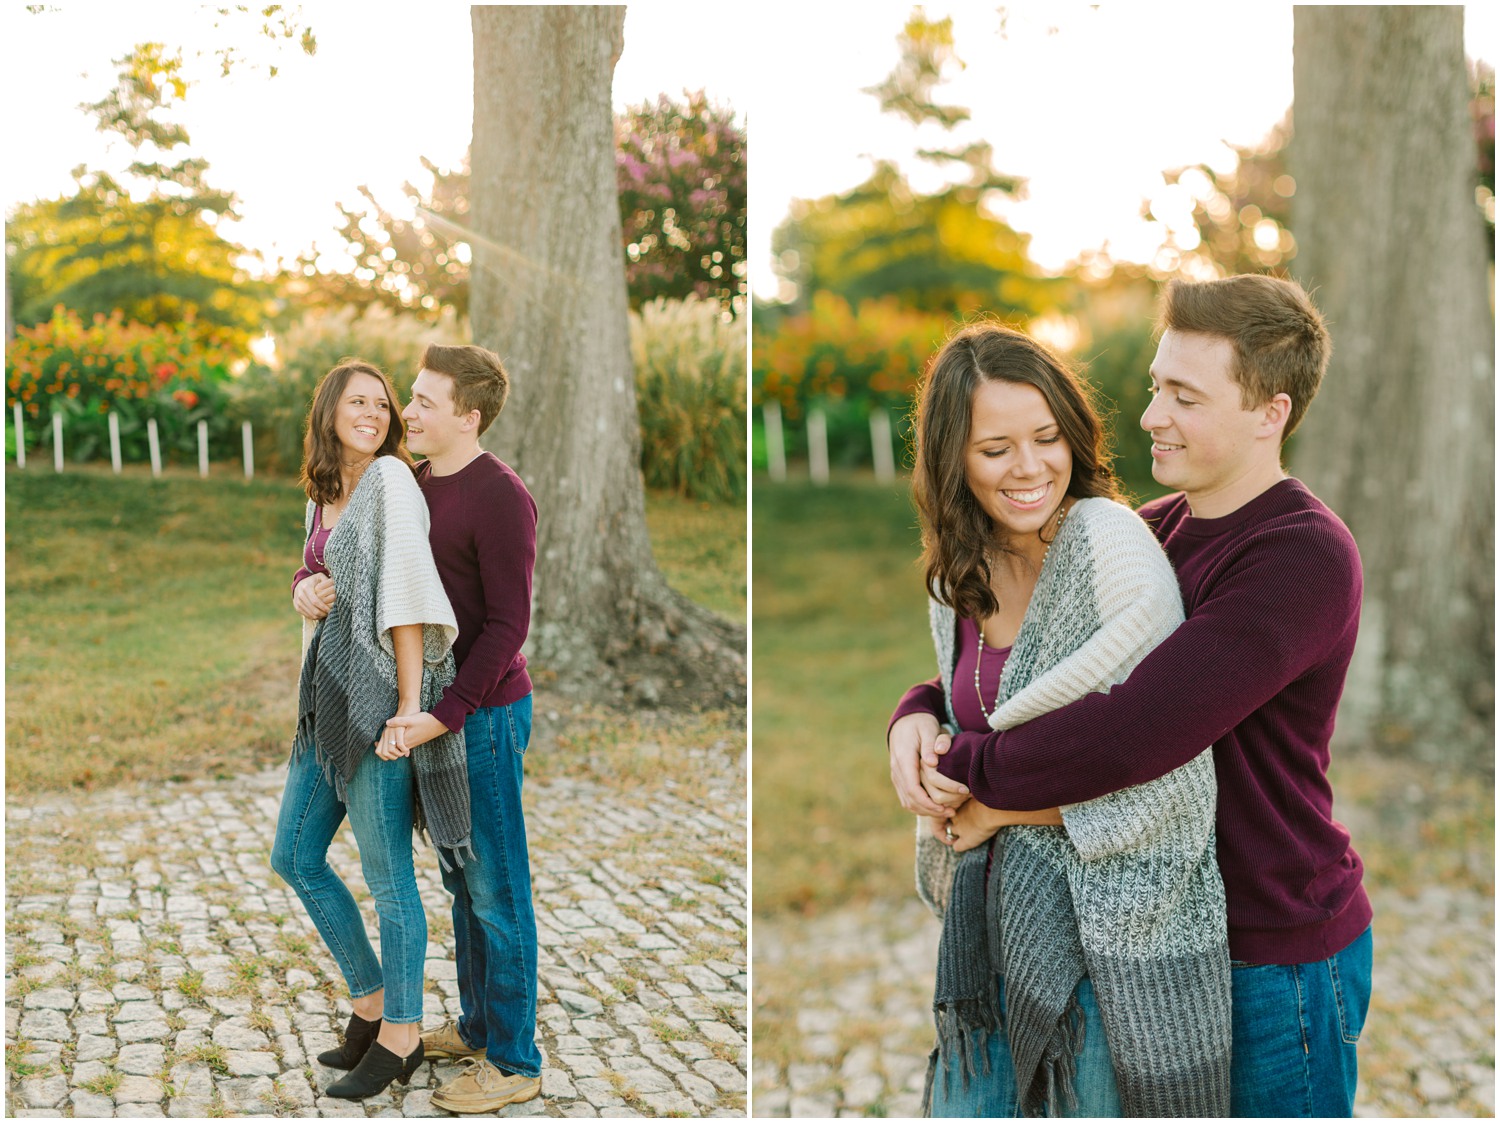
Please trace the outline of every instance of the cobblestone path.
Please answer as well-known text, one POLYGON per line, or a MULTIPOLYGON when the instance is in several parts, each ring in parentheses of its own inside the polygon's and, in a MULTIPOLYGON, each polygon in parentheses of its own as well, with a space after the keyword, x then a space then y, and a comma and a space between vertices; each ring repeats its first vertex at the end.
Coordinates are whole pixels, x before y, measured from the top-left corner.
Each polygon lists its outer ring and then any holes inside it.
MULTIPOLYGON (((319 1093, 338 1074, 317 1064, 315 1054, 334 1045, 349 1012, 344 983, 292 891, 269 869, 268 856, 284 773, 279 767, 247 778, 7 802, 6 1019, 7 1113, 19 1116, 436 1116, 431 1092, 455 1070, 449 1064, 423 1065, 410 1084, 361 1103, 333 1100, 319 1093)), ((743 1116, 746 1105, 746 902, 743 762, 717 750, 694 750, 687 762, 692 783, 665 782, 623 793, 596 782, 567 779, 527 780, 526 800, 539 934, 539 1042, 544 1058, 542 1098, 500 1110, 499 1116, 743 1116)), ((459 1012, 451 923, 435 857, 425 844, 418 849, 418 875, 429 918, 424 1025, 431 1029, 459 1012)), ((331 859, 359 899, 371 934, 378 931, 347 825, 335 841, 331 859)))
MULTIPOLYGON (((849 907, 807 920, 756 918, 754 926, 755 971, 753 1109, 756 1116, 905 1116, 918 1114, 927 1056, 933 1041, 930 1007, 939 932, 938 923, 914 897, 908 901, 849 907)), ((1431 884, 1395 890, 1370 887, 1376 916, 1373 998, 1360 1046, 1361 1076, 1356 1116, 1494 1116, 1494 902, 1492 892, 1431 884)), ((1376 816, 1356 809, 1347 818, 1356 840, 1376 838, 1376 816)))

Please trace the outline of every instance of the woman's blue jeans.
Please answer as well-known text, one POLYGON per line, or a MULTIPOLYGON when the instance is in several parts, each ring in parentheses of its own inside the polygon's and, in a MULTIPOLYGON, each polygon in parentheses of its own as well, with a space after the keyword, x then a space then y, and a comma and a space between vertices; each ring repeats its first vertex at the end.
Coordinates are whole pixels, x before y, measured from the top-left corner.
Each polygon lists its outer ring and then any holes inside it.
POLYGON ((385 989, 383 1020, 393 1023, 419 1023, 423 1013, 423 974, 428 928, 413 869, 413 772, 409 757, 385 762, 369 751, 347 786, 347 805, 339 800, 311 749, 293 754, 282 799, 271 860, 272 868, 295 890, 345 978, 351 997, 358 998, 385 989), (347 812, 353 830, 365 881, 374 900, 379 921, 381 957, 377 959, 353 895, 327 862, 328 847, 347 812))
POLYGON ((507 1072, 539 1077, 542 1057, 535 1043, 537 995, 537 941, 526 836, 521 801, 524 756, 532 728, 532 697, 528 695, 506 706, 480 708, 465 723, 474 856, 460 867, 449 852, 443 882, 453 898, 452 908, 461 1009, 458 1032, 471 1046, 484 1047, 490 1063, 507 1072))
MULTIPOLYGON (((988 1047, 989 1073, 978 1072, 965 1089, 960 1072, 948 1072, 940 1058, 934 1077, 931 1116, 947 1118, 1013 1118, 1019 1114, 1012 1057, 1004 1030, 990 1034, 988 1047)), ((1102 1020, 1091 981, 1085 977, 1078 985, 1077 996, 1085 1018, 1084 1048, 1078 1059, 1074 1087, 1078 1105, 1067 1116, 1105 1118, 1122 1116, 1122 1108, 1102 1020)), ((1000 1008, 1004 1009, 1004 981, 999 984, 1000 1008)))
POLYGON ((1368 930, 1330 959, 1295 965, 1255 965, 1234 961, 1231 972, 1233 1033, 1231 1112, 1236 1117, 1327 1118, 1352 1116, 1358 1076, 1357 1046, 1368 1008, 1372 985, 1372 931, 1368 930))

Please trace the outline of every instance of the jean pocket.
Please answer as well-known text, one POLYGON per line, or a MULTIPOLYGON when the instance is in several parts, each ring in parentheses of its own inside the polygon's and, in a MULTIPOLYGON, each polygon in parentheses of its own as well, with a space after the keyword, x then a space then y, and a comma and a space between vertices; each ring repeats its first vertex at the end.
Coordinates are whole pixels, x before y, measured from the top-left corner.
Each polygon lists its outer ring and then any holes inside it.
POLYGON ((1368 986, 1361 995, 1358 979, 1340 971, 1339 956, 1328 958, 1326 963, 1342 1038, 1345 1044, 1355 1044, 1359 1041, 1368 1008, 1368 986))
POLYGON ((531 730, 531 713, 529 697, 504 707, 511 748, 517 755, 523 755, 528 747, 531 730), (524 707, 524 712, 518 712, 524 707))

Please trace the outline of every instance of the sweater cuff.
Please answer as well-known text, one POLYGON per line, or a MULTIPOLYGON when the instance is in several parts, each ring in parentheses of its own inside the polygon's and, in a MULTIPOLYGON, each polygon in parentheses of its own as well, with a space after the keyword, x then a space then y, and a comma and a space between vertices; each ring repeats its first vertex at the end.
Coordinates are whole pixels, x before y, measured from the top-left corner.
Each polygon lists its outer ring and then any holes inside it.
POLYGON ((929 713, 941 723, 945 721, 945 706, 941 682, 937 679, 915 685, 904 694, 888 724, 887 733, 888 744, 891 727, 900 719, 913 713, 929 713))
POLYGON ((453 733, 461 732, 471 711, 450 690, 444 692, 443 696, 430 712, 453 733))
POLYGON ((981 742, 985 734, 959 733, 953 737, 949 750, 938 758, 937 772, 945 777, 969 785, 969 775, 975 747, 981 742))
POLYGON ((305 565, 298 570, 291 582, 291 589, 293 593, 300 582, 312 574, 311 572, 305 565))

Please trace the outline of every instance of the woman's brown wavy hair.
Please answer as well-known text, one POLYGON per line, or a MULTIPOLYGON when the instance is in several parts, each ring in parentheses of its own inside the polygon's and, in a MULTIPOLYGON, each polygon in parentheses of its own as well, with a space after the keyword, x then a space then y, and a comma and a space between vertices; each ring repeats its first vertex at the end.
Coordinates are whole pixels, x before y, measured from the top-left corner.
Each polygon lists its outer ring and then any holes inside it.
POLYGON ((964 618, 982 621, 999 610, 990 582, 989 558, 1006 547, 998 541, 993 523, 969 488, 965 471, 974 395, 984 382, 1000 381, 1033 386, 1043 394, 1072 455, 1072 472, 1066 494, 1076 498, 1103 497, 1121 501, 1124 495, 1112 468, 1106 436, 1089 387, 1065 363, 1042 344, 1021 332, 990 321, 967 325, 950 337, 931 362, 917 392, 914 429, 916 450, 912 489, 921 520, 926 584, 932 596, 964 618))
POLYGON ((366 374, 380 379, 390 404, 390 422, 386 436, 375 456, 395 455, 410 467, 415 466, 412 458, 403 445, 406 430, 395 391, 389 379, 377 366, 356 358, 344 357, 323 377, 315 391, 307 423, 304 444, 304 458, 300 482, 311 500, 320 505, 335 502, 342 497, 341 452, 342 444, 336 433, 334 421, 337 407, 351 377, 357 374, 366 374))

